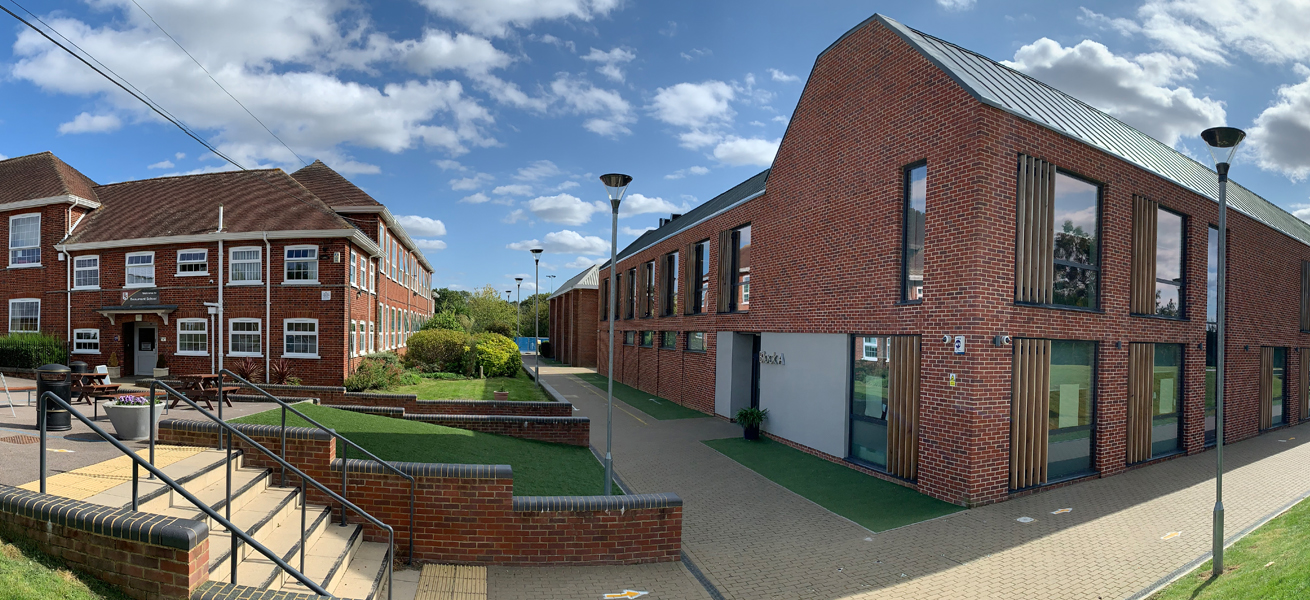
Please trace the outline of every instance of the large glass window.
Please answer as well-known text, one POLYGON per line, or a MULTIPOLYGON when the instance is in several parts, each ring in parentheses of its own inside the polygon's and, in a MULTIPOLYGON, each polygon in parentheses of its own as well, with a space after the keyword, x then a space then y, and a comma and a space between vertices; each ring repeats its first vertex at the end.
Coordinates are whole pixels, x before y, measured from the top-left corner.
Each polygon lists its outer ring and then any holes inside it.
POLYGON ((207 355, 208 346, 207 333, 208 321, 204 319, 178 319, 177 355, 207 355))
POLYGON ((149 287, 155 284, 154 252, 140 252, 138 253, 130 253, 126 255, 126 268, 125 287, 149 287))
POLYGON ((9 263, 11 267, 25 265, 38 265, 41 261, 40 240, 41 214, 30 214, 11 217, 9 221, 9 242, 10 256, 9 263))
POLYGON ((923 295, 924 250, 926 195, 926 163, 905 168, 904 179, 904 226, 902 276, 903 278, 902 301, 920 301, 923 295))
POLYGON ((645 264, 643 268, 644 271, 643 275, 644 289, 642 311, 641 317, 651 317, 653 313, 653 307, 655 303, 656 292, 655 279, 655 261, 650 261, 645 264))
POLYGON ((1155 306, 1155 314, 1161 316, 1181 318, 1183 314, 1184 284, 1183 254, 1184 240, 1184 218, 1180 215, 1162 208, 1157 210, 1155 306))
POLYGON ((875 337, 855 336, 853 345, 851 423, 849 455, 853 459, 881 467, 887 467, 887 419, 890 377, 890 351, 891 339, 887 337, 875 337))
POLYGON ((80 256, 74 258, 74 289, 99 289, 99 256, 80 256))
POLYGON ((1048 440, 1048 482, 1092 470, 1092 436, 1094 388, 1093 383, 1096 346, 1094 342, 1055 340, 1051 342, 1051 357, 1049 397, 1048 440))
POLYGON ((1286 380, 1287 348, 1273 348, 1271 407, 1271 427, 1275 427, 1286 423, 1286 413, 1285 409, 1286 399, 1286 380))
POLYGON ((1210 226, 1208 236, 1207 261, 1207 284, 1206 333, 1205 393, 1204 416, 1205 443, 1208 445, 1216 442, 1216 394, 1217 360, 1217 282, 1218 230, 1210 226))
POLYGON ((10 299, 9 304, 9 330, 10 334, 19 333, 40 333, 40 299, 32 299, 10 299))
POLYGON ((1054 271, 1053 300, 1055 304, 1088 308, 1098 308, 1099 234, 1100 187, 1058 171, 1055 179, 1054 214, 1054 271))
POLYGON ((284 356, 298 358, 318 358, 318 331, 317 327, 318 321, 314 319, 289 319, 284 321, 284 356))
POLYGON ((669 316, 677 312, 679 260, 679 256, 676 251, 665 256, 663 262, 663 284, 661 306, 661 316, 669 316))
POLYGON ((261 263, 262 248, 256 247, 237 247, 231 249, 230 258, 229 279, 231 283, 257 284, 262 282, 261 274, 262 270, 261 263))
POLYGON ((706 352, 706 345, 705 332, 687 332, 687 350, 694 352, 706 352))
POLYGON ((631 330, 623 332, 623 341, 624 345, 635 345, 636 341, 636 332, 631 330))
POLYGON ((749 311, 750 297, 751 243, 751 225, 746 225, 734 231, 732 237, 733 245, 732 268, 733 304, 729 310, 742 311, 749 311))
POLYGON ((1172 453, 1181 449, 1181 428, 1182 424, 1181 397, 1181 375, 1182 349, 1180 345, 1172 344, 1154 344, 1154 364, 1152 388, 1152 416, 1151 455, 1154 457, 1172 453))
POLYGON ((709 286, 709 241, 705 240, 694 245, 695 276, 694 281, 695 289, 692 296, 692 314, 702 314, 706 305, 709 286))

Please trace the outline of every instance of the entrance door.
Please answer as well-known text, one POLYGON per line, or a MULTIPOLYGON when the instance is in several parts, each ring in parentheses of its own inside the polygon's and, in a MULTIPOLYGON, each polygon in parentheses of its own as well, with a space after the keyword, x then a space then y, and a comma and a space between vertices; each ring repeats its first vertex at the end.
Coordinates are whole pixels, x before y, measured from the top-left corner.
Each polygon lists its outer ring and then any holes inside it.
POLYGON ((751 383, 751 395, 750 406, 753 408, 759 408, 760 402, 760 366, 761 336, 758 334, 751 335, 752 341, 752 360, 751 383))
POLYGON ((142 376, 151 376, 157 360, 157 329, 154 323, 138 323, 136 328, 135 337, 134 353, 135 375, 142 376))

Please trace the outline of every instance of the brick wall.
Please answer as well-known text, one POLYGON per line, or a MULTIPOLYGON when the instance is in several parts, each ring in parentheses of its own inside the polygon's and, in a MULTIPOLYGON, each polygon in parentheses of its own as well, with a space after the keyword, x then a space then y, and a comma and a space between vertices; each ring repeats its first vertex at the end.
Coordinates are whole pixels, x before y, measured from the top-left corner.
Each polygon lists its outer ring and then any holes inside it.
MULTIPOLYGON (((419 561, 511 565, 577 565, 632 564, 679 560, 682 516, 681 500, 673 493, 616 497, 514 497, 512 473, 509 466, 391 463, 415 479, 415 559, 419 561)), ((370 461, 336 459, 336 445, 326 433, 304 428, 288 428, 287 460, 330 489, 339 491, 344 468, 349 489, 344 497, 394 529, 398 556, 403 556, 409 545, 409 481, 370 461)), ((191 421, 163 420, 159 425, 159 442, 168 444, 209 446, 216 445, 220 429, 214 424, 191 421)), ((280 427, 238 424, 238 429, 267 448, 280 448, 280 427)), ((245 451, 243 461, 253 467, 271 466, 273 462, 236 439, 235 447, 245 451)), ((330 498, 311 486, 308 496, 312 503, 334 505, 330 498)), ((386 541, 385 531, 368 524, 365 529, 369 541, 386 541)), ((365 523, 352 513, 348 520, 365 523)))
POLYGON ((598 319, 598 290, 575 288, 551 300, 550 313, 553 352, 557 361, 574 366, 595 368, 597 366, 596 339, 595 333, 598 319))
POLYGON ((73 568, 83 570, 118 588, 131 597, 144 600, 189 598, 192 592, 208 580, 209 544, 207 526, 201 522, 106 507, 0 485, 0 533, 34 542, 43 553, 62 560, 73 568))
POLYGON ((419 414, 402 415, 406 419, 455 428, 518 438, 586 447, 590 445, 589 418, 571 416, 559 417, 480 415, 419 414))

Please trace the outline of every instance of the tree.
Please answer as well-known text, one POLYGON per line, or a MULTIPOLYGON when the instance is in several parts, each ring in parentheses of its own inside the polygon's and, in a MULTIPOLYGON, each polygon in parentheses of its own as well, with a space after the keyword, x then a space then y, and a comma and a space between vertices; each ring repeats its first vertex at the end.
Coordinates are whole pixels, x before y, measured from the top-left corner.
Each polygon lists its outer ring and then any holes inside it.
POLYGON ((516 328, 517 315, 514 306, 502 298, 499 292, 489 284, 472 292, 467 301, 467 311, 473 322, 474 333, 488 330, 497 322, 510 331, 516 328))
POLYGON ((549 338, 549 304, 546 293, 540 293, 523 299, 520 309, 522 327, 520 331, 520 337, 534 337, 538 331, 541 338, 549 338), (540 324, 540 330, 534 330, 533 311, 533 301, 535 297, 537 304, 537 320, 540 324))
POLYGON ((446 288, 433 289, 434 313, 449 312, 459 315, 469 314, 468 304, 471 297, 470 293, 466 291, 454 290, 446 288))

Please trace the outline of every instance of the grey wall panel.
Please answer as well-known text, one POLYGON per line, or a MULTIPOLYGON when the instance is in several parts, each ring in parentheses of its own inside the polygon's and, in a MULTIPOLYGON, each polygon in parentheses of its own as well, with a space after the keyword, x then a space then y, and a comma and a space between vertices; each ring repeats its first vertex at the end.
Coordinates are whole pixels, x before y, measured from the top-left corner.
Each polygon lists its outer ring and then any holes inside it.
POLYGON ((846 457, 848 371, 849 365, 848 336, 840 334, 763 333, 761 343, 762 352, 783 354, 785 364, 761 364, 760 395, 761 407, 769 409, 769 417, 763 428, 771 433, 838 457, 846 457))
POLYGON ((733 344, 734 336, 732 332, 721 331, 714 333, 716 340, 716 371, 715 394, 715 414, 731 417, 732 367, 733 344))

